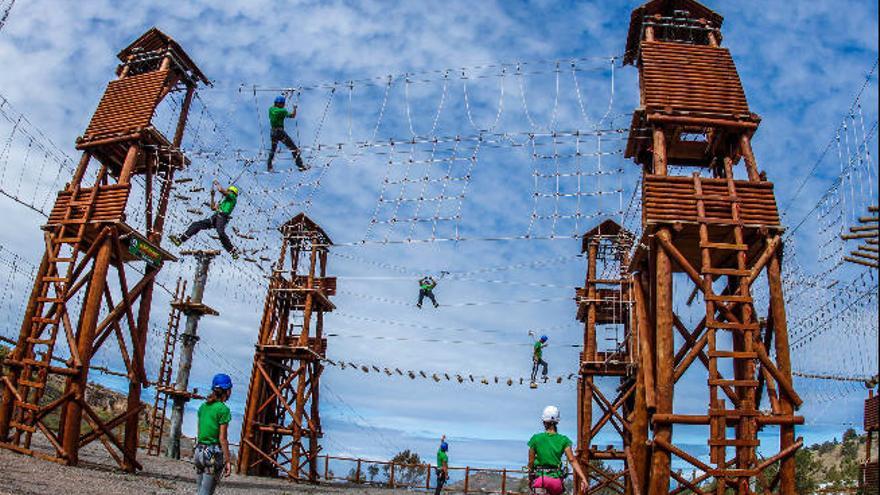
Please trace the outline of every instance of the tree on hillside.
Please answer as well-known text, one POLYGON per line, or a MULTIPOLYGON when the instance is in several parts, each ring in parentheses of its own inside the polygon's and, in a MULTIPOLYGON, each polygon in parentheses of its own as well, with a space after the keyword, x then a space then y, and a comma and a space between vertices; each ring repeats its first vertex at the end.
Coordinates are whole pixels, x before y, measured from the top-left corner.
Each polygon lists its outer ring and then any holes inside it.
MULTIPOLYGON (((801 448, 795 454, 795 466, 796 473, 795 477, 796 489, 796 493, 811 493, 818 488, 819 481, 815 478, 821 466, 814 458, 813 452, 807 449, 801 448)), ((766 469, 756 480, 757 493, 761 493, 770 486, 777 473, 779 464, 777 463, 766 469)))
POLYGON ((377 464, 370 464, 367 468, 367 472, 368 478, 370 482, 374 482, 376 477, 379 473, 380 470, 377 464))
MULTIPOLYGON (((407 449, 396 454, 390 461, 395 464, 395 474, 394 476, 396 485, 407 485, 409 486, 420 485, 424 482, 426 471, 424 467, 424 462, 417 453, 411 451, 407 449)), ((382 468, 385 475, 390 478, 390 466, 386 465, 382 468)))

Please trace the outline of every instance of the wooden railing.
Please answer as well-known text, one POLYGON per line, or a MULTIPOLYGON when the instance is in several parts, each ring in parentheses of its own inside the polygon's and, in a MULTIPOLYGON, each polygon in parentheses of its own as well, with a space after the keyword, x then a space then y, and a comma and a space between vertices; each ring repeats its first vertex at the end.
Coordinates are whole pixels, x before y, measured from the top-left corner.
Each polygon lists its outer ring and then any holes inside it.
MULTIPOLYGON (((429 463, 417 464, 407 464, 347 457, 319 455, 317 461, 320 481, 331 482, 345 481, 351 483, 430 491, 436 488, 436 467, 429 463), (340 463, 351 468, 343 474, 335 473, 331 463, 336 463, 338 468, 340 463), (375 467, 372 473, 370 467, 375 467)), ((462 493, 480 493, 506 495, 516 495, 528 493, 527 484, 528 471, 521 468, 512 469, 502 468, 481 468, 448 466, 449 478, 443 488, 443 492, 462 493), (496 476, 487 480, 486 475, 496 476), (491 486, 484 486, 488 480, 491 486)))

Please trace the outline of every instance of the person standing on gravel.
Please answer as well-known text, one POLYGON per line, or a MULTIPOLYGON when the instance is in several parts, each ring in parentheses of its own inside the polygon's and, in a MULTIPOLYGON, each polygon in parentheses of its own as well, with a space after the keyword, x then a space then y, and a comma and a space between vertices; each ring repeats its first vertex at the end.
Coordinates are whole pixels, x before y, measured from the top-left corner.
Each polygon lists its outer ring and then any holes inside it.
POLYGON ((197 475, 197 495, 213 495, 221 476, 228 477, 231 473, 231 460, 227 436, 228 425, 231 420, 231 413, 229 408, 225 403, 231 395, 232 387, 232 380, 228 375, 220 373, 214 376, 212 382, 211 393, 200 407, 197 414, 198 419, 197 442, 194 451, 193 459, 197 475))
POLYGON ((448 479, 448 445, 445 440, 445 436, 443 434, 437 454, 437 462, 436 471, 437 481, 434 495, 440 495, 440 494, 445 483, 448 479))

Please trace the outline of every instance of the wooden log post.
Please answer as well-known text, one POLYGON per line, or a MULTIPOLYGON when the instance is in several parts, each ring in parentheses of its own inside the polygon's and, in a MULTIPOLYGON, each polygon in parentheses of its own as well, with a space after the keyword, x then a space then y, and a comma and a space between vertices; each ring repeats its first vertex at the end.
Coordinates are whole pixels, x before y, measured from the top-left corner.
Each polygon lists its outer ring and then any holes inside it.
MULTIPOLYGON (((770 259, 767 269, 767 274, 769 289, 770 309, 773 326, 777 363, 777 367, 783 376, 791 380, 791 365, 788 332, 781 276, 781 263, 777 251, 770 259)), ((792 495, 796 494, 795 471, 795 456, 790 456, 780 461, 779 474, 779 495, 792 495)), ((795 444, 795 429, 794 424, 780 426, 780 449, 784 450, 795 444)), ((784 415, 791 416, 794 411, 792 398, 784 390, 780 390, 779 402, 781 410, 784 415)))
POLYGON ((431 469, 431 465, 429 464, 425 464, 426 472, 426 484, 425 486, 426 490, 430 490, 431 469))
POLYGON ((749 180, 755 182, 760 180, 760 174, 758 170, 755 156, 751 146, 750 139, 747 134, 743 133, 740 137, 740 151, 743 157, 745 164, 749 180))
POLYGON ((465 474, 463 488, 464 493, 467 494, 469 489, 469 481, 470 467, 466 465, 465 470, 465 474))
POLYGON ((94 333, 99 319, 104 290, 107 285, 107 275, 112 252, 111 240, 105 237, 96 255, 92 275, 88 283, 88 288, 83 307, 83 312, 77 334, 77 350, 82 363, 78 376, 72 378, 69 382, 75 398, 66 404, 65 421, 62 427, 62 446, 67 455, 67 465, 76 465, 78 461, 79 446, 83 408, 76 400, 85 400, 90 359, 93 353, 94 333))
MULTIPOLYGON (((597 276, 597 259, 599 244, 598 239, 592 239, 588 245, 588 258, 586 288, 588 301, 587 312, 587 319, 584 330, 584 360, 593 364, 597 359, 597 346, 596 325, 598 304, 597 303, 598 294, 595 280, 597 276)), ((592 375, 582 375, 580 379, 581 383, 580 396, 578 405, 581 413, 580 418, 578 446, 579 456, 585 470, 590 470, 590 447, 592 440, 591 429, 592 431, 593 394, 594 380, 592 375)), ((579 492, 580 481, 575 475, 575 490, 579 492)))
POLYGON ((640 367, 644 384, 646 413, 645 421, 647 421, 647 414, 656 410, 656 401, 654 372, 655 374, 653 343, 653 324, 650 320, 645 289, 646 281, 643 272, 634 277, 633 292, 638 325, 637 329, 639 337, 640 367))
POLYGON ((630 483, 634 495, 644 495, 645 482, 648 478, 648 452, 647 448, 648 430, 648 409, 645 394, 645 379, 646 371, 645 366, 639 366, 637 370, 633 409, 630 419, 630 449, 632 456, 632 465, 627 467, 633 475, 628 478, 638 478, 638 488, 635 483, 630 483))
MULTIPOLYGON (((657 412, 668 414, 673 413, 674 369, 674 349, 672 291, 672 264, 667 252, 655 244, 652 254, 655 259, 654 277, 656 338, 655 346, 656 363, 657 412)), ((671 458, 670 452, 665 449, 653 449, 649 490, 649 495, 666 495, 669 489, 671 458)), ((671 445, 672 439, 672 423, 654 425, 654 439, 671 445)), ((668 240, 672 238, 668 227, 661 227, 656 235, 661 239, 668 240)))
POLYGON ((666 140, 664 131, 662 127, 656 126, 653 129, 653 173, 657 175, 667 175, 668 171, 666 149, 666 140))

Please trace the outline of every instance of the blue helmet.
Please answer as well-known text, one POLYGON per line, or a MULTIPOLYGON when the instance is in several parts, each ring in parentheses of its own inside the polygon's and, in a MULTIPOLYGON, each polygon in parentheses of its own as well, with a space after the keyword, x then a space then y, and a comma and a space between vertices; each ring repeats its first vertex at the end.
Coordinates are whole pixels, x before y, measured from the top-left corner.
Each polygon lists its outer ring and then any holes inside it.
POLYGON ((230 390, 232 387, 232 380, 229 375, 221 373, 217 374, 213 377, 211 388, 213 389, 230 390))
POLYGON ((545 335, 542 335, 540 338, 540 340, 542 343, 547 341, 548 339, 549 338, 545 335))
POLYGON ((279 95, 274 99, 274 103, 277 104, 284 104, 286 103, 286 99, 283 95, 279 95))
POLYGON ((440 450, 444 452, 448 451, 448 443, 444 441, 445 442, 441 442, 440 446, 440 450))

